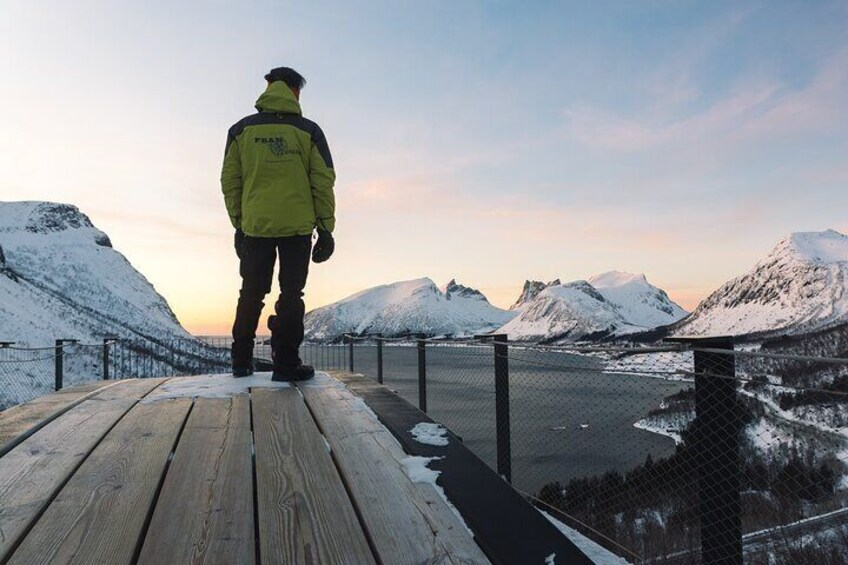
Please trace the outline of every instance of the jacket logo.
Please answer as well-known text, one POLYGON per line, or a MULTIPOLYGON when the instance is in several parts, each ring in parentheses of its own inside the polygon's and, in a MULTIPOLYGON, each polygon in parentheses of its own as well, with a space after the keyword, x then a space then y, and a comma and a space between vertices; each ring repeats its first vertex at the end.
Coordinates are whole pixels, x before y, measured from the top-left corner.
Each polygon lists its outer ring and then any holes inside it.
POLYGON ((284 155, 300 155, 300 148, 290 149, 284 136, 278 136, 276 137, 255 137, 254 140, 257 143, 261 143, 267 145, 271 152, 276 156, 280 157, 284 155))

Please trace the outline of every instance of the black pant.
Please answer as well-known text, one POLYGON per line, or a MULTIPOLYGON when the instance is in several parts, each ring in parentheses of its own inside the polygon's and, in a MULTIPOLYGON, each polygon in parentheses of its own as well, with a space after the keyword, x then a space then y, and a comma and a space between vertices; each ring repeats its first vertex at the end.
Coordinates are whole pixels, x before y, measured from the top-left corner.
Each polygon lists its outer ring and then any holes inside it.
POLYGON ((272 354, 275 370, 300 365, 298 350, 304 335, 303 322, 305 307, 302 297, 307 278, 311 249, 311 235, 275 238, 263 238, 245 237, 238 250, 242 282, 233 329, 232 362, 234 367, 248 367, 252 362, 254 341, 259 320, 264 304, 263 299, 271 290, 273 274, 277 253, 280 258, 279 280, 280 294, 275 306, 276 320, 272 327, 272 354))

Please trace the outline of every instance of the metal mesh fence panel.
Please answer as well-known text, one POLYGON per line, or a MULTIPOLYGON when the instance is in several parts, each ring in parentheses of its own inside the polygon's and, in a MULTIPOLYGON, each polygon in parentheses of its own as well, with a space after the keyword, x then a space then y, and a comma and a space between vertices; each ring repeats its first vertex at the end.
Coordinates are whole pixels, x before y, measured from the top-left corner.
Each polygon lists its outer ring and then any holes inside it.
POLYGON ((611 549, 628 557, 665 554, 694 545, 692 522, 685 518, 691 509, 687 496, 692 479, 691 467, 682 457, 670 464, 665 461, 676 456, 686 427, 693 416, 675 401, 691 394, 691 377, 682 370, 692 356, 679 352, 657 352, 638 355, 631 351, 587 353, 558 349, 512 348, 509 355, 513 445, 513 485, 555 509, 568 524, 611 549))
MULTIPOLYGON (((417 406, 419 402, 418 371, 418 352, 414 343, 404 342, 393 340, 385 340, 382 347, 384 384, 408 401, 417 406)), ((367 345, 363 346, 357 342, 354 349, 354 370, 376 380, 377 376, 377 365, 376 346, 374 346, 373 355, 369 354, 358 355, 360 351, 373 346, 367 345)))
MULTIPOLYGON (((365 340, 367 341, 356 342, 353 347, 354 355, 353 366, 354 364, 354 371, 365 374, 372 378, 376 379, 377 375, 377 365, 378 359, 377 355, 378 345, 376 341, 365 340)), ((348 370, 350 366, 344 366, 342 370, 348 370)), ((347 350, 348 352, 352 349, 348 346, 347 350)))
POLYGON ((427 392, 428 415, 445 426, 462 439, 463 443, 492 468, 497 468, 495 395, 494 376, 494 357, 492 347, 468 344, 428 344, 426 348, 427 362, 427 392))
POLYGON ((54 391, 55 355, 53 348, 49 348, 41 350, 23 350, 4 347, 0 349, 0 411, 12 406, 23 403, 50 392, 54 391))
MULTIPOLYGON (((311 365, 317 370, 325 371, 338 370, 347 370, 348 366, 348 356, 349 352, 348 347, 344 344, 329 344, 307 343, 301 346, 300 352, 300 356, 304 364, 311 365)), ((270 360, 270 343, 269 343, 268 355, 270 360)))
MULTIPOLYGON (((766 563, 769 559, 795 563, 848 563, 848 449, 848 361, 796 356, 769 357, 767 354, 736 352, 734 358, 739 407, 740 488, 741 522, 745 554, 751 561, 766 563)), ((718 373, 726 372, 724 367, 718 367, 718 373)))
POLYGON ((161 340, 121 339, 115 341, 109 348, 109 379, 162 377, 207 374, 224 374, 231 370, 229 347, 215 342, 211 343, 205 340, 189 339, 161 340))

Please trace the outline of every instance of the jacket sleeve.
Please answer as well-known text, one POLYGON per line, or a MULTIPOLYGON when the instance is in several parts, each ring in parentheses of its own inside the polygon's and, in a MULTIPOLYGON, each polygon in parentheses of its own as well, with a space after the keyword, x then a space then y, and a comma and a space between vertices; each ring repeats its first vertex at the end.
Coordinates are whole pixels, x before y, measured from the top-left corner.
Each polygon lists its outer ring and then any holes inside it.
POLYGON ((221 186, 224 197, 225 204, 232 224, 236 229, 240 229, 241 223, 242 181, 242 174, 240 153, 237 139, 236 139, 231 129, 228 133, 227 141, 221 175, 221 186))
POLYGON ((322 130, 316 126, 312 141, 312 145, 309 163, 309 179, 311 187, 314 207, 316 215, 316 225, 318 229, 332 233, 335 226, 335 207, 334 186, 336 177, 328 144, 322 130))

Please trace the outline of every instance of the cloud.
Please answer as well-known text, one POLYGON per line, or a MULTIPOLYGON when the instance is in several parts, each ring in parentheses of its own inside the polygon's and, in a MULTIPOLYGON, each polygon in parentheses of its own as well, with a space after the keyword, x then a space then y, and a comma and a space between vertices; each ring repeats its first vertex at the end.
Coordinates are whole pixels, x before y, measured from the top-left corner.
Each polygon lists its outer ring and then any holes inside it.
POLYGON ((566 113, 574 137, 585 145, 626 152, 640 150, 658 146, 701 141, 719 135, 725 136, 738 129, 759 112, 765 112, 767 106, 774 103, 780 87, 774 83, 746 87, 715 103, 702 112, 678 119, 646 120, 622 117, 592 108, 573 109, 566 113))
POLYGON ((848 93, 848 49, 843 49, 829 59, 809 83, 798 89, 774 80, 745 80, 724 97, 701 109, 695 110, 679 118, 670 103, 664 111, 652 109, 663 107, 669 96, 676 97, 680 102, 692 94, 688 85, 672 85, 672 90, 681 89, 684 94, 670 94, 659 89, 652 89, 658 93, 647 109, 634 116, 626 116, 590 106, 571 108, 565 111, 569 131, 573 138, 583 145, 615 151, 630 152, 657 147, 707 143, 717 147, 727 146, 732 142, 748 142, 780 135, 792 135, 833 130, 845 122, 844 102, 848 93))
POLYGON ((845 102, 848 95, 848 48, 844 48, 829 60, 807 86, 799 90, 782 93, 764 112, 750 117, 739 127, 741 138, 760 138, 782 134, 796 134, 811 131, 830 130, 845 122, 845 102))

